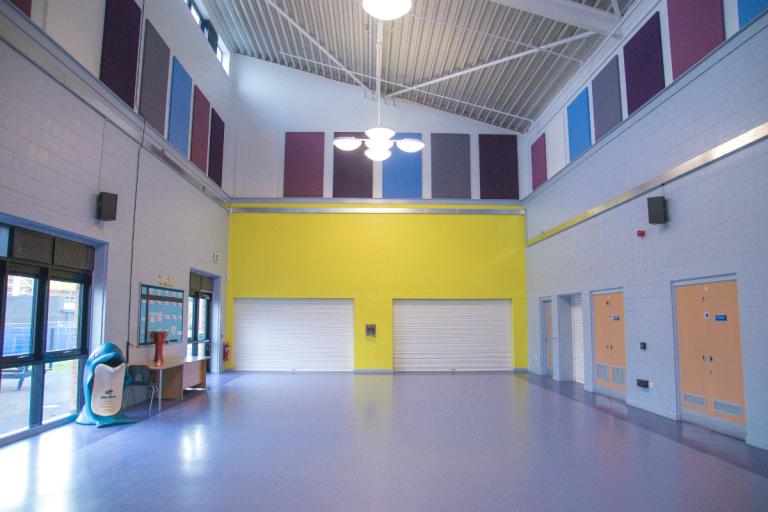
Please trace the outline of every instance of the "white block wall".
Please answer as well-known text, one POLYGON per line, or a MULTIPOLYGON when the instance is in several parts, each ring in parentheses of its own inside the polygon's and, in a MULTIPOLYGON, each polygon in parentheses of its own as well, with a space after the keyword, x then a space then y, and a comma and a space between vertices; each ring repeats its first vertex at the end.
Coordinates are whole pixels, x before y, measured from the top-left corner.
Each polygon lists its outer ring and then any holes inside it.
MULTIPOLYGON (((231 82, 203 33, 196 24, 184 1, 177 0, 137 0, 137 4, 144 9, 143 14, 154 26, 170 49, 172 57, 177 57, 190 75, 195 85, 201 89, 226 124, 222 186, 228 193, 232 191, 235 140, 231 94, 232 90, 231 82)), ((100 69, 104 16, 106 0, 32 0, 32 21, 94 76, 98 78, 100 69)), ((137 88, 141 87, 141 74, 138 75, 137 88)), ((139 59, 143 55, 140 48, 139 59)), ((137 98, 141 95, 138 89, 137 98)))
MULTIPOLYGON (((363 131, 376 125, 376 103, 366 98, 361 87, 330 80, 305 72, 241 55, 232 55, 232 73, 237 93, 239 119, 237 129, 237 156, 234 191, 235 197, 282 197, 285 131, 325 131, 325 171, 326 197, 332 197, 333 145, 333 131, 363 131)), ((478 134, 512 134, 513 132, 442 111, 402 100, 397 100, 395 104, 384 104, 382 115, 384 123, 401 132, 420 132, 427 145, 423 151, 423 190, 427 199, 431 197, 430 133, 470 133, 472 199, 479 199, 480 194, 478 134)))
MULTIPOLYGON (((157 283, 159 275, 170 276, 176 288, 187 290, 191 267, 225 278, 228 222, 226 211, 149 153, 143 151, 140 159, 138 188, 136 184, 138 144, 7 45, 0 42, 0 159, 0 220, 23 225, 98 245, 106 255, 105 300, 101 301, 102 290, 94 290, 97 302, 104 302, 103 340, 114 342, 124 350, 130 332, 131 342, 135 344, 138 326, 137 308, 140 283, 157 283), (100 190, 119 194, 117 222, 95 221, 96 196, 100 190), (129 293, 129 282, 134 203, 138 199, 132 288, 129 293), (213 263, 213 252, 223 255, 220 263, 213 263), (129 297, 132 316, 128 319, 129 297)), ((151 349, 132 350, 131 362, 152 359, 151 349)), ((170 355, 185 354, 184 344, 168 346, 170 355)))
MULTIPOLYGON (((764 141, 741 151, 647 195, 666 195, 671 219, 667 226, 648 225, 645 195, 542 242, 527 251, 529 310, 529 368, 535 372, 542 372, 538 299, 576 293, 584 293, 585 388, 593 389, 593 368, 590 291, 621 287, 625 295, 629 403, 672 418, 678 415, 672 293, 673 281, 716 276, 734 276, 738 279, 747 413, 747 441, 768 449, 768 312, 768 142, 764 141), (654 387, 647 390, 633 386, 636 378, 649 379, 654 387), (636 237, 637 229, 646 229, 647 238, 636 237), (648 351, 639 351, 640 340, 648 343, 648 351)), ((768 120, 768 23, 765 19, 733 38, 691 73, 676 83, 629 121, 528 199, 529 238, 626 191, 688 159, 768 120)))

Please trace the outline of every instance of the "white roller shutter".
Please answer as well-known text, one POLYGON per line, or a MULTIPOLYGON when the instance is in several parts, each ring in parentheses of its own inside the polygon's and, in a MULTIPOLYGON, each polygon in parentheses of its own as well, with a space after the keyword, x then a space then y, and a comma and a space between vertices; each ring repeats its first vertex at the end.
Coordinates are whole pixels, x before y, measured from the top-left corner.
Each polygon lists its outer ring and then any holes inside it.
POLYGON ((572 352, 573 356, 573 375, 574 381, 584 384, 584 348, 583 325, 583 312, 582 299, 580 295, 575 295, 572 299, 572 332, 573 348, 572 352))
POLYGON ((512 347, 512 303, 508 300, 395 300, 394 305, 394 371, 490 371, 509 370, 513 368, 512 347))
POLYGON ((353 341, 354 309, 352 300, 322 299, 235 299, 234 310, 234 361, 236 370, 247 371, 351 371, 353 367, 353 341))

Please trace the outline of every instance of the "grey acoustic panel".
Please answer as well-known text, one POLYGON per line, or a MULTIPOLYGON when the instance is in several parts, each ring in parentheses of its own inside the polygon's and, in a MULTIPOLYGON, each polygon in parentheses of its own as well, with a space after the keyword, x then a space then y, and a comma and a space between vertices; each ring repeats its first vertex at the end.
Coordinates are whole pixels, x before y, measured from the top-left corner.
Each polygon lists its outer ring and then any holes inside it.
POLYGON ((48 264, 52 263, 53 255, 53 237, 30 231, 18 228, 14 228, 13 233, 11 255, 14 258, 48 264))
POLYGON ((161 134, 165 136, 165 131, 167 96, 170 55, 170 50, 154 27, 147 19, 146 24, 142 68, 141 93, 139 111, 140 115, 154 128, 161 134))
POLYGON ((618 56, 616 56, 605 66, 595 78, 592 83, 593 107, 594 120, 595 140, 599 140, 622 121, 622 112, 618 56))
POLYGON ((92 270, 94 262, 94 249, 86 245, 64 239, 56 238, 54 246, 54 265, 83 270, 92 270))
POLYGON ((470 136, 466 134, 456 134, 432 133, 431 140, 432 198, 471 199, 470 162, 470 136))

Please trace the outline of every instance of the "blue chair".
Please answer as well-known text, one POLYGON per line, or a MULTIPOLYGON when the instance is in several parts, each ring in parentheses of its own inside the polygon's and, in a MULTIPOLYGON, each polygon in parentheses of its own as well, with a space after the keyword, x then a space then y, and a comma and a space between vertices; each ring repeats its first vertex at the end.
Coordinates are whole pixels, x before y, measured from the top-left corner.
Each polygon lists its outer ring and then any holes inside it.
POLYGON ((154 397, 158 391, 158 387, 151 381, 151 373, 148 367, 144 365, 133 365, 128 367, 128 373, 130 377, 129 387, 131 390, 133 402, 136 403, 135 390, 136 386, 147 386, 147 389, 150 393, 150 400, 148 412, 151 413, 154 397))

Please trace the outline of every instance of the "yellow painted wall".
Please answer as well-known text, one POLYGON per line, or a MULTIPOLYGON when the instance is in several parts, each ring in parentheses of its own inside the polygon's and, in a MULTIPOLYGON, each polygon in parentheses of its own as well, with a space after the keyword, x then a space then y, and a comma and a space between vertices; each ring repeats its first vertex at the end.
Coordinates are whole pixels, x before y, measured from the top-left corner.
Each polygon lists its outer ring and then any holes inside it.
MULTIPOLYGON (((230 224, 229 275, 226 309, 226 332, 233 333, 234 298, 353 298, 355 303, 355 369, 393 369, 393 338, 392 303, 394 299, 513 299, 514 359, 516 368, 527 368, 527 326, 525 286, 525 238, 524 217, 520 215, 388 214, 368 214, 232 213, 230 224), (366 323, 377 323, 377 337, 365 338, 366 323)), ((237 339, 232 339, 232 357, 237 358, 237 339)))

